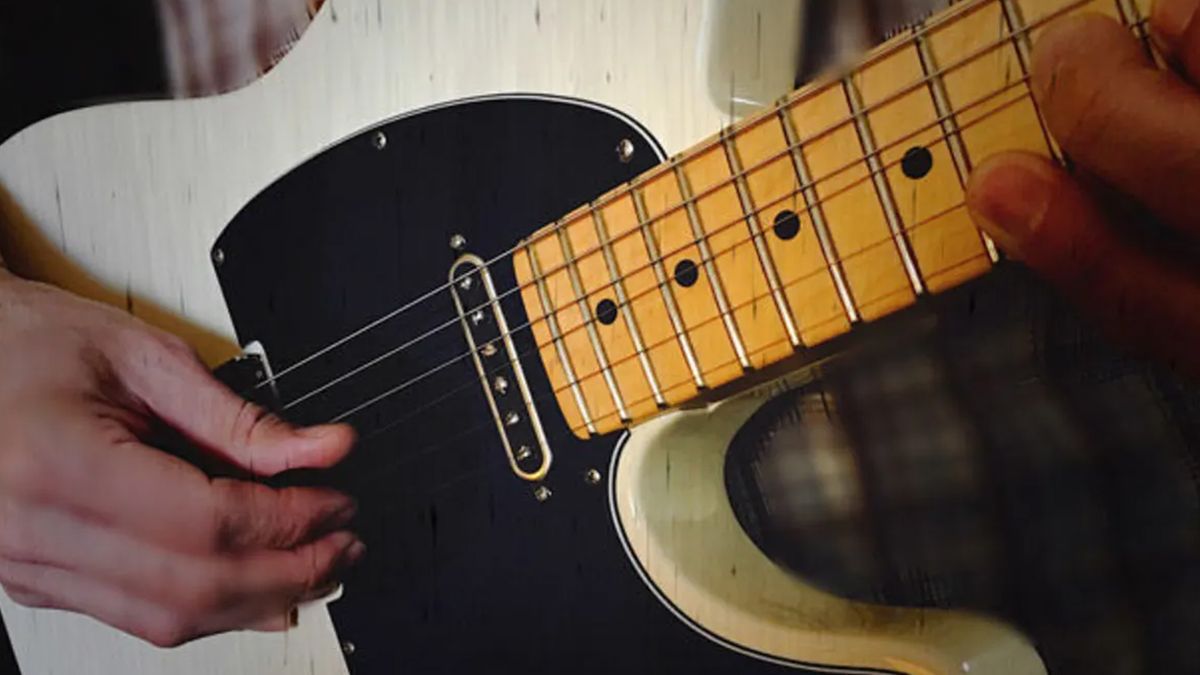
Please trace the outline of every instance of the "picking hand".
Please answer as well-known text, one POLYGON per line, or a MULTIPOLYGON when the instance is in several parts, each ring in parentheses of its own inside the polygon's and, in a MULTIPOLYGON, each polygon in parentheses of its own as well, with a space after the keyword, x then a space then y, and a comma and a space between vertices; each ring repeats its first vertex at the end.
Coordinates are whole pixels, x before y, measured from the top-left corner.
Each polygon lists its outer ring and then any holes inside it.
POLYGON ((281 631, 293 621, 295 604, 326 593, 337 572, 363 555, 363 544, 344 528, 354 513, 353 501, 333 491, 305 488, 272 489, 259 483, 211 478, 188 463, 150 446, 156 428, 166 425, 210 455, 262 477, 290 468, 327 467, 341 460, 353 443, 353 432, 341 425, 297 430, 247 404, 214 380, 183 342, 119 312, 49 287, 16 279, 0 268, 0 583, 19 604, 79 611, 160 646, 173 646, 204 635, 240 628, 281 631))

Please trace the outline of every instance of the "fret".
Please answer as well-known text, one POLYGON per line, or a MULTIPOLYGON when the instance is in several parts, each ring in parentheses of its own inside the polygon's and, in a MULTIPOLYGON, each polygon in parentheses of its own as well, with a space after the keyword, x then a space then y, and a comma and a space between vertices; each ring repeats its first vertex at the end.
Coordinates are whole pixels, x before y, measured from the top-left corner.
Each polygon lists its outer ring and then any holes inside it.
POLYGON ((1131 29, 1137 39, 1141 42, 1148 57, 1161 69, 1167 69, 1167 62, 1154 43, 1148 29, 1143 20, 1149 17, 1152 10, 1152 0, 1116 0, 1118 5, 1118 12, 1124 24, 1131 29))
POLYGON ((976 164, 1001 151, 1021 150, 1054 158, 1054 151, 1031 95, 1016 38, 1011 36, 1000 0, 965 8, 957 19, 941 24, 926 32, 926 42, 933 61, 942 68, 941 81, 967 153, 976 164), (996 26, 1001 28, 1010 39, 996 43, 996 26), (966 54, 977 56, 964 61, 966 54))
POLYGON ((786 114, 802 145, 793 144, 813 176, 808 184, 813 186, 814 204, 819 204, 856 307, 862 319, 868 321, 910 305, 915 299, 910 282, 899 257, 865 163, 861 162, 862 148, 854 125, 848 122, 850 111, 842 88, 837 84, 824 87, 787 106, 786 114))
POLYGON ((789 155, 804 202, 804 207, 812 226, 813 234, 816 238, 821 250, 824 266, 829 270, 847 321, 852 324, 857 323, 861 320, 832 239, 809 169, 800 148, 800 142, 785 108, 781 107, 776 110, 775 116, 779 122, 789 151, 789 155))
POLYGON ((990 269, 991 264, 986 247, 966 208, 964 187, 950 144, 943 135, 935 102, 917 45, 909 34, 896 38, 888 57, 874 62, 860 70, 855 79, 862 105, 869 110, 864 116, 880 151, 875 154, 882 170, 878 175, 895 200, 896 213, 917 266, 928 289, 935 292, 957 285, 990 269))
MULTIPOLYGON (((554 347, 557 363, 561 370, 577 410, 582 418, 584 428, 591 434, 596 434, 597 430, 570 357, 563 340, 563 333, 559 325, 555 309, 550 298, 534 246, 530 242, 523 248, 524 256, 520 259, 528 264, 528 277, 531 281, 522 280, 521 268, 518 266, 518 279, 522 286, 532 285, 536 291, 537 298, 541 313, 540 317, 554 347)), ((536 328, 543 327, 530 317, 536 328)), ((539 344, 544 344, 543 340, 538 338, 539 344)), ((526 301, 526 308, 531 305, 526 301)), ((556 378, 551 378, 552 385, 556 378)))
POLYGON ((789 304, 779 280, 779 275, 767 244, 752 197, 749 192, 737 149, 727 134, 722 132, 721 144, 732 175, 743 214, 753 242, 760 266, 765 274, 771 295, 793 348, 800 348, 802 344, 789 304))
POLYGON ((641 181, 634 190, 646 239, 658 254, 652 258, 660 264, 672 295, 699 370, 707 387, 711 388, 740 376, 743 372, 730 340, 708 276, 702 273, 702 256, 686 209, 679 207, 683 199, 673 168, 668 167, 641 181), (692 273, 682 284, 677 272, 686 270, 692 273))
MULTIPOLYGON (((913 39, 916 46, 923 76, 928 79, 928 86, 933 99, 936 114, 940 118, 943 135, 953 160, 960 184, 965 190, 971 171, 971 162, 965 147, 941 76, 940 67, 930 49, 928 42, 919 23, 913 39)), ((996 244, 989 235, 979 229, 979 235, 985 246, 989 259, 993 264, 999 262, 1000 258, 996 244)))
MULTIPOLYGON (((634 207, 638 230, 644 245, 646 259, 651 262, 655 283, 660 291, 663 305, 697 391, 707 388, 704 376, 700 369, 697 358, 682 317, 669 277, 666 272, 658 246, 648 227, 649 220, 643 198, 636 190, 630 190, 630 198, 634 207)), ((633 269, 644 269, 644 266, 636 254, 631 256, 633 269)))
POLYGON ((666 407, 667 401, 662 392, 638 325, 633 313, 633 309, 626 291, 623 277, 619 270, 608 234, 603 214, 599 209, 592 209, 591 213, 597 236, 609 275, 610 282, 616 298, 616 304, 623 318, 627 330, 633 343, 633 347, 647 383, 650 387, 655 406, 666 407))
POLYGON ((694 240, 702 258, 701 267, 705 272, 731 345, 743 370, 748 370, 752 367, 731 310, 730 305, 721 280, 717 274, 716 263, 698 214, 695 201, 686 176, 677 164, 674 168, 674 173, 679 192, 686 205, 685 211, 692 229, 694 240))
POLYGON ((889 228, 914 292, 918 296, 925 292, 925 286, 913 252, 904 231, 894 197, 886 180, 874 137, 868 118, 863 112, 865 107, 858 88, 848 76, 842 83, 868 167, 889 228))
POLYGON ((584 327, 592 347, 599 370, 609 391, 620 419, 626 421, 631 419, 616 381, 603 344, 596 329, 596 321, 591 311, 579 273, 576 259, 564 227, 558 227, 556 230, 568 274, 583 322, 584 327))
MULTIPOLYGON (((1033 39, 1030 31, 1026 29, 1026 24, 1020 7, 1015 0, 999 0, 1003 11, 1003 19, 1007 31, 1017 52, 1017 62, 1024 77, 1031 78, 1032 68, 1032 49, 1033 39)), ((1061 163, 1063 159, 1063 154, 1055 138, 1050 133, 1040 110, 1035 107, 1043 136, 1052 156, 1061 163)), ((1027 78, 1025 86, 1032 96, 1032 80, 1027 78)))

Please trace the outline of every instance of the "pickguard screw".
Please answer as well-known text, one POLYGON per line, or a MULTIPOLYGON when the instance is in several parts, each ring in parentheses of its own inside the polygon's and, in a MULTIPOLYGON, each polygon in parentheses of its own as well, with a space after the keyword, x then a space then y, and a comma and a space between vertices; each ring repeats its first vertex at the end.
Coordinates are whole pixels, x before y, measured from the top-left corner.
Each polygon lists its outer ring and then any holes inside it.
POLYGON ((450 237, 449 243, 451 250, 460 251, 464 249, 467 243, 466 238, 460 234, 455 234, 450 237))
POLYGON ((539 486, 534 491, 534 497, 538 502, 543 503, 549 500, 552 495, 552 491, 546 486, 539 486))
POLYGON ((354 654, 356 650, 356 645, 352 642, 347 640, 341 642, 341 649, 344 655, 348 656, 354 654))
POLYGON ((387 147, 388 139, 385 133, 381 131, 374 133, 372 141, 374 147, 378 150, 382 150, 387 147))
POLYGON ((222 248, 215 248, 211 254, 213 263, 218 267, 222 266, 225 261, 225 254, 222 248))
POLYGON ((593 468, 586 471, 584 477, 586 483, 590 485, 597 485, 601 482, 602 476, 599 470, 593 468))
POLYGON ((617 157, 621 163, 628 164, 633 158, 636 149, 634 144, 629 138, 622 139, 617 145, 616 148, 617 157))

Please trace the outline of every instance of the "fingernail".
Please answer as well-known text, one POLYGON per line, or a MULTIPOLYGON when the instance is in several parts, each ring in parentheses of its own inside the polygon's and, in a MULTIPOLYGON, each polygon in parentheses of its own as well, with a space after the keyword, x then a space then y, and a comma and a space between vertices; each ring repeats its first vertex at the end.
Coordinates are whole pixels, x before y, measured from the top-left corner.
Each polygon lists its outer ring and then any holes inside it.
POLYGON ((329 531, 341 528, 347 524, 353 519, 357 512, 357 504, 352 499, 329 513, 321 522, 321 531, 329 531))
POLYGON ((1046 174, 1046 170, 1032 158, 1019 157, 1000 159, 982 164, 972 176, 969 189, 968 208, 979 225, 1008 252, 1018 255, 1041 223, 1051 198, 1051 177, 1046 174))
POLYGON ((362 560, 366 552, 366 546, 362 541, 357 539, 347 547, 340 558, 338 567, 343 569, 352 567, 362 560))
POLYGON ((337 428, 330 426, 325 425, 298 429, 297 428, 296 433, 301 436, 309 439, 320 440, 327 438, 337 433, 337 428))
POLYGON ((1195 16, 1200 5, 1200 0, 1156 0, 1151 14, 1151 26, 1156 35, 1166 41, 1168 45, 1173 46, 1182 38, 1195 16))

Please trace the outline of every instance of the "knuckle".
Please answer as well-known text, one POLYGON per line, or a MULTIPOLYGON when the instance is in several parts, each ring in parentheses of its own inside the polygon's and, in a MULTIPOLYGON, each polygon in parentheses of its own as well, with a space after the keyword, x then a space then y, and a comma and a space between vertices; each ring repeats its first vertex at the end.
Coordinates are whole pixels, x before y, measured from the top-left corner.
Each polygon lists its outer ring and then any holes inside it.
POLYGON ((135 635, 160 648, 172 648, 180 646, 193 639, 195 630, 190 627, 189 622, 180 616, 170 616, 137 630, 133 631, 135 635))
POLYGON ((244 400, 235 416, 231 432, 234 439, 244 447, 249 446, 257 431, 265 426, 277 424, 278 420, 264 408, 254 403, 244 400))

